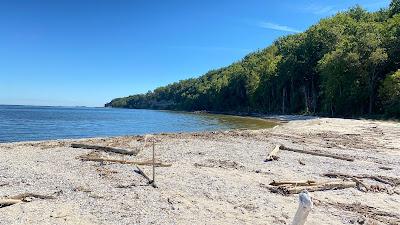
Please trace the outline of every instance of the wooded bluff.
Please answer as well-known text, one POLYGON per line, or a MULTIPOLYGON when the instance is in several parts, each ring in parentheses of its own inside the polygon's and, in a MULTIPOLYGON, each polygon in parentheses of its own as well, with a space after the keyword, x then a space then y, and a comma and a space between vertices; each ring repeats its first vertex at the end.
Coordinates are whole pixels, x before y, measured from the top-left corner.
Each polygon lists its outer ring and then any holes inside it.
POLYGON ((196 111, 200 110, 226 112, 242 112, 292 114, 296 113, 343 116, 382 115, 400 118, 400 0, 393 0, 388 7, 375 12, 369 12, 358 6, 319 21, 304 32, 279 38, 269 47, 247 55, 240 61, 220 69, 212 70, 197 78, 187 79, 141 94, 115 99, 105 105, 107 107, 162 109, 196 111))

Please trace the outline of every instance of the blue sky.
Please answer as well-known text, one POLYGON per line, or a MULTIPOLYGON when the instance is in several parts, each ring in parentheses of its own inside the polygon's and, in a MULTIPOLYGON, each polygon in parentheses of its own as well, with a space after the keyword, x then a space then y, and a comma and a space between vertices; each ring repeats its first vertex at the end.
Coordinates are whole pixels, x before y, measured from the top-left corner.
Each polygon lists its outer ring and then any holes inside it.
POLYGON ((209 70, 228 65, 249 53, 267 46, 280 36, 302 31, 323 18, 358 4, 369 10, 376 10, 389 4, 389 0, 310 1, 306 0, 291 1, 285 0, 274 1, 250 0, 204 0, 198 1, 170 0, 0 0, 0 104, 60 105, 71 106, 79 105, 92 106, 101 106, 113 98, 146 92, 160 86, 186 78, 200 76, 209 70))

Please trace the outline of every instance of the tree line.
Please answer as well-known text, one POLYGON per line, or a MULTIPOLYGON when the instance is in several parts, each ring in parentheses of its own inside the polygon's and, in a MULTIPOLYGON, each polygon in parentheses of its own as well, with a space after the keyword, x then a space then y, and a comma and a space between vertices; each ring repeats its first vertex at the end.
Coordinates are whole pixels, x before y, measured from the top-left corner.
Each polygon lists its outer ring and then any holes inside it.
POLYGON ((400 118, 400 0, 393 0, 388 7, 375 12, 369 12, 358 6, 319 21, 304 32, 282 37, 266 48, 247 55, 241 60, 221 69, 212 70, 199 77, 184 80, 141 94, 115 99, 104 106, 109 107, 141 108, 197 111, 201 110, 225 112, 239 112, 278 113, 286 114, 297 113, 337 116, 383 115, 400 118))

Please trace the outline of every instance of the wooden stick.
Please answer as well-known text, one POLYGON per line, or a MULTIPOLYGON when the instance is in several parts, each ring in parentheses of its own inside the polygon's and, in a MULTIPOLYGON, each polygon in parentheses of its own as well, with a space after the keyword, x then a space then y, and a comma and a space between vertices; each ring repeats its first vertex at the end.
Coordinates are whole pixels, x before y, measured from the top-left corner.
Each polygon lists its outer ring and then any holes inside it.
POLYGON ((31 193, 25 193, 21 194, 9 197, 5 199, 0 199, 0 208, 23 202, 30 201, 26 199, 28 198, 32 198, 47 199, 54 199, 54 197, 53 196, 43 195, 31 193))
POLYGON ((152 151, 153 149, 152 153, 153 152, 152 156, 153 164, 153 176, 152 183, 153 187, 156 187, 155 180, 155 143, 153 139, 153 146, 152 151))
POLYGON ((299 205, 296 213, 294 218, 292 222, 292 225, 304 225, 309 214, 313 206, 313 203, 309 194, 307 191, 302 191, 299 196, 299 205))
POLYGON ((145 161, 136 161, 122 160, 105 158, 97 157, 88 157, 82 156, 78 158, 84 161, 106 162, 114 163, 127 164, 143 165, 146 166, 154 165, 157 167, 169 167, 173 165, 171 164, 165 164, 161 162, 145 161))
POLYGON ((315 181, 307 180, 309 181, 284 181, 278 182, 274 181, 270 183, 270 185, 275 186, 289 185, 298 186, 308 186, 317 185, 319 184, 315 181))
POLYGON ((44 195, 32 193, 25 193, 21 194, 9 197, 8 199, 22 200, 23 202, 26 198, 30 198, 47 199, 54 199, 55 197, 48 195, 44 195))
POLYGON ((137 173, 141 175, 147 180, 148 180, 149 184, 151 181, 151 180, 138 165, 137 167, 136 165, 137 171, 134 171, 137 173))
POLYGON ((296 194, 300 193, 304 190, 306 190, 309 192, 321 191, 330 190, 336 190, 356 187, 356 182, 329 182, 325 183, 321 183, 309 186, 292 186, 294 187, 282 185, 283 186, 274 186, 264 185, 262 186, 268 188, 271 192, 276 193, 283 194, 281 195, 296 194))
POLYGON ((283 146, 281 146, 280 149, 281 150, 289 151, 306 154, 315 155, 317 156, 328 157, 341 160, 350 161, 354 161, 354 158, 350 158, 348 157, 335 155, 327 153, 323 153, 319 152, 305 150, 295 149, 290 148, 283 146))
POLYGON ((379 177, 371 175, 352 175, 340 173, 326 173, 322 175, 327 177, 334 178, 355 178, 364 179, 362 178, 372 179, 382 183, 391 185, 392 186, 396 186, 396 184, 394 183, 379 177))
POLYGON ((274 149, 269 153, 265 161, 266 162, 270 161, 277 160, 279 159, 279 155, 278 157, 277 155, 280 149, 281 145, 276 145, 274 149))
POLYGON ((0 208, 9 206, 15 204, 23 202, 21 201, 23 200, 11 199, 0 199, 0 208))
POLYGON ((139 150, 130 151, 128 150, 116 148, 108 147, 104 146, 88 145, 84 144, 72 143, 71 146, 73 148, 74 148, 93 149, 101 151, 119 153, 117 154, 133 155, 137 155, 139 151, 139 150))

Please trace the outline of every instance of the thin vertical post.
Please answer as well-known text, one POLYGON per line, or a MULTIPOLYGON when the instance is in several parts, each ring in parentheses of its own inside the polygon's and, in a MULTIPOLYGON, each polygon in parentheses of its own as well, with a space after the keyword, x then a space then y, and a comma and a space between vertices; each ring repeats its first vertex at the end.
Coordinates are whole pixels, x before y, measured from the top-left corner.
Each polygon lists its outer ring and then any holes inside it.
POLYGON ((152 150, 153 155, 152 160, 153 164, 152 162, 153 166, 153 172, 152 183, 153 187, 156 187, 155 180, 155 142, 153 139, 153 146, 152 148, 153 152, 152 150))

